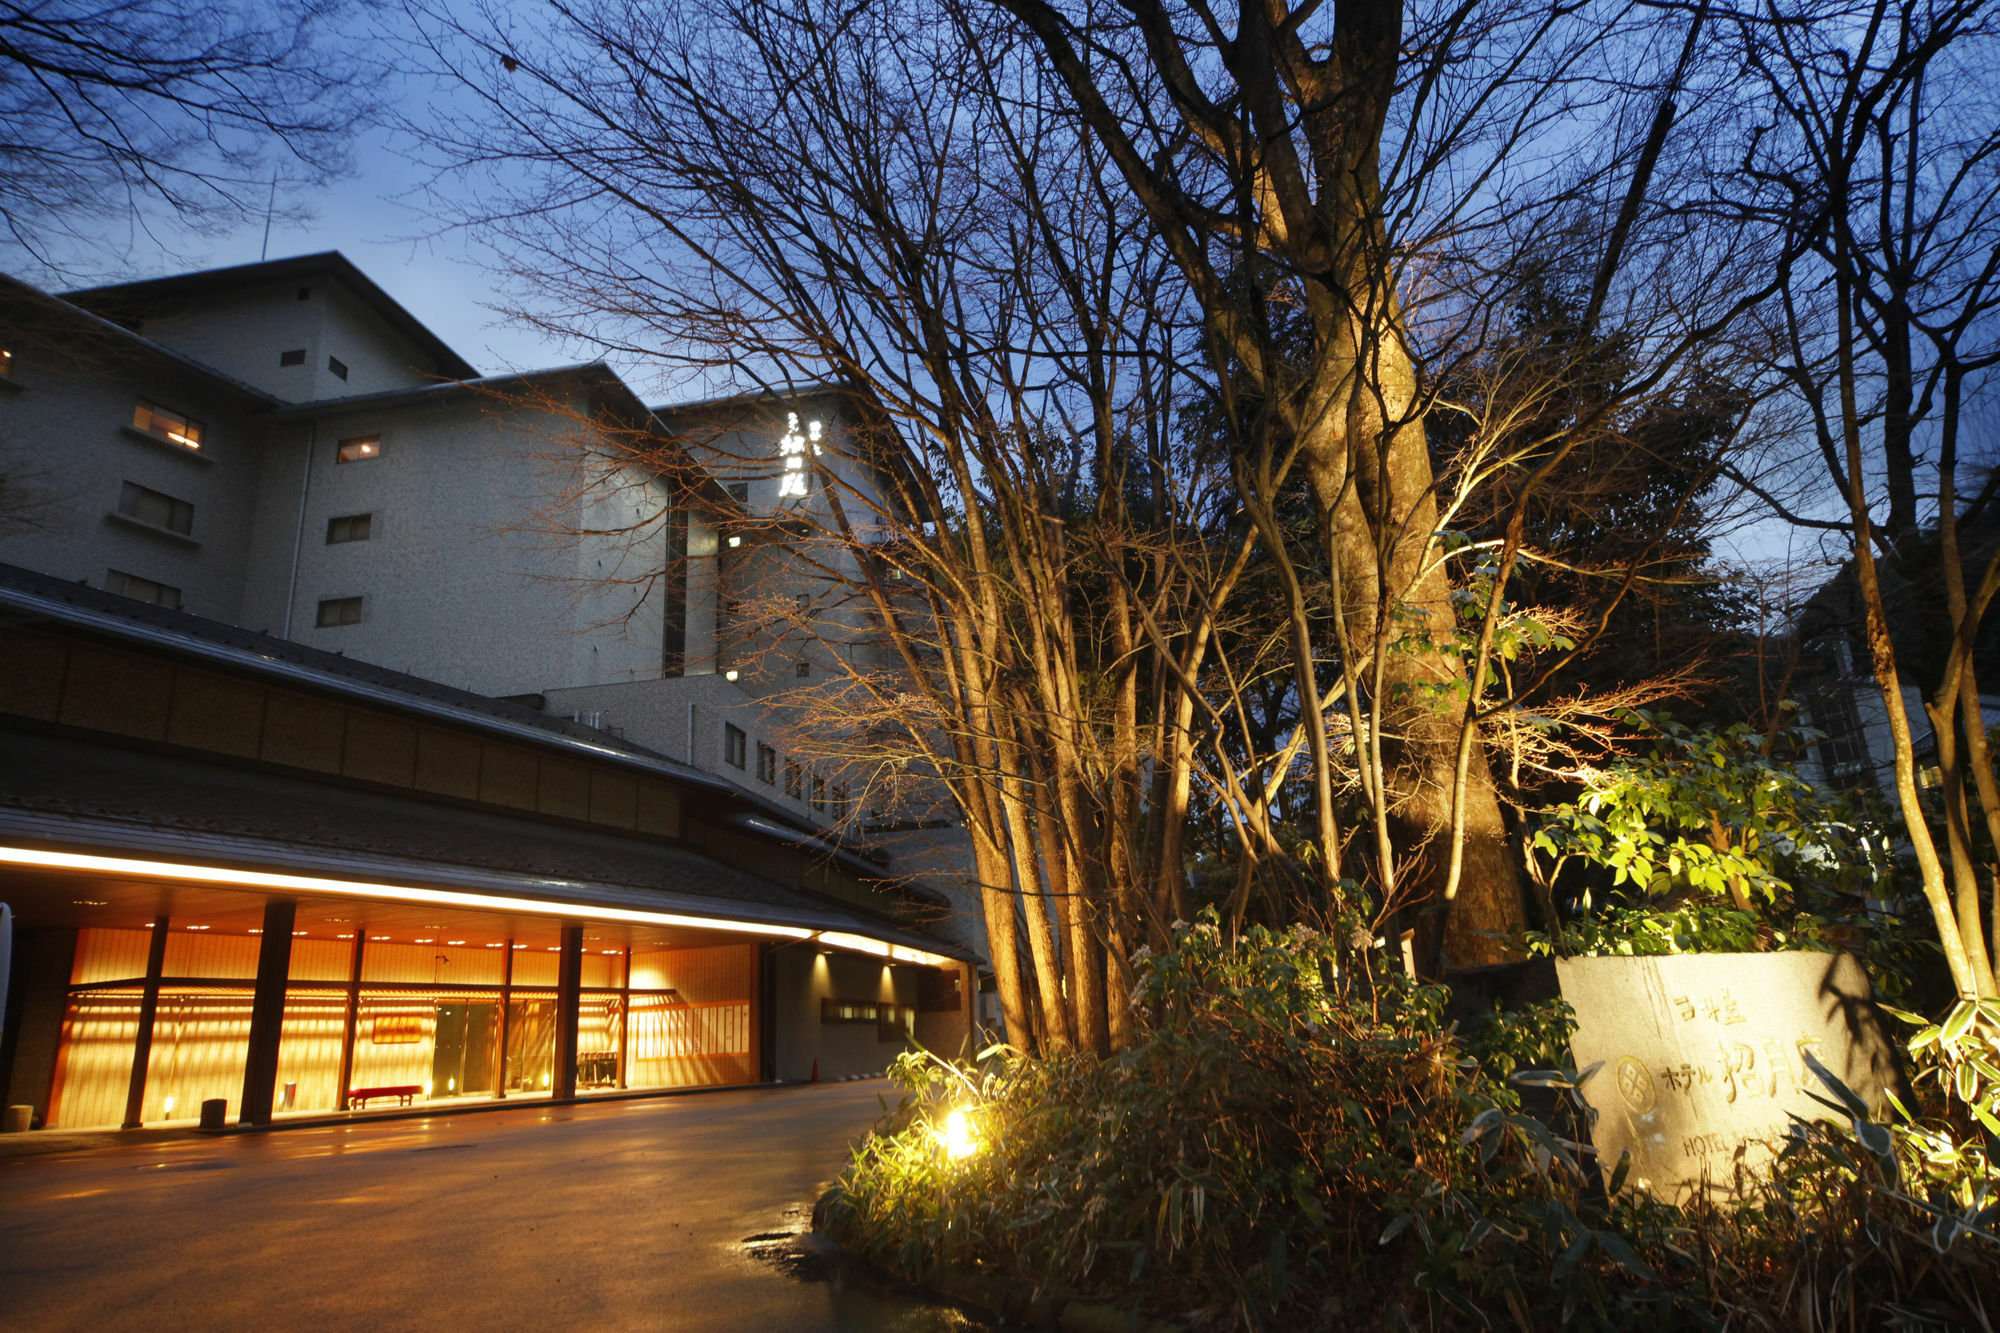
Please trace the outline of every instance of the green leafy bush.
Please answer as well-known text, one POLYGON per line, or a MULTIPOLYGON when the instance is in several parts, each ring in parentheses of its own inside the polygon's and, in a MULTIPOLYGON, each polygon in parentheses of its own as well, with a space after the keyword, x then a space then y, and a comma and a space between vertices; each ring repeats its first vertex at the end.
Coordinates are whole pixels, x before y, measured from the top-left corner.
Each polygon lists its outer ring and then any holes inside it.
POLYGON ((1114 1059, 1024 1059, 997 1047, 965 1067, 913 1053, 896 1070, 909 1095, 864 1145, 821 1209, 823 1224, 847 1245, 913 1280, 969 1270, 1207 1327, 1277 1328, 1722 1326, 1733 1322, 1813 1328, 1880 1325, 1899 1307, 1952 1309, 1983 1281, 2000 1291, 2000 1249, 1983 1236, 1984 1195, 1948 1190, 1952 1229, 1939 1246, 1937 1180, 1914 1126, 1802 1126, 1772 1179, 1737 1201, 1682 1210, 1625 1190, 1622 1164, 1599 1176, 1583 1146, 1575 1072, 1524 1067, 1562 1048, 1568 1021, 1560 1005, 1487 1025, 1470 1041, 1443 1020, 1445 990, 1413 982, 1348 946, 1353 935, 1255 929, 1229 943, 1212 916, 1177 930, 1171 950, 1137 960, 1143 1040, 1114 1059), (1568 1106, 1568 1117, 1524 1111, 1523 1090, 1568 1106), (970 1150, 953 1153, 952 1112, 961 1115, 970 1150))

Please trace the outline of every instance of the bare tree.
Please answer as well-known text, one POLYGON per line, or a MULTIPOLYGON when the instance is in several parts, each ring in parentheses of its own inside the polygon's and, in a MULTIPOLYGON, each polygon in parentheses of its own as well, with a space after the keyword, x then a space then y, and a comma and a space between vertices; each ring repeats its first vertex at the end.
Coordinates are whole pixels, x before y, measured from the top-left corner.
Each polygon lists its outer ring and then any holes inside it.
POLYGON ((1784 300, 1774 319, 1783 341, 1768 370, 1806 417, 1800 439, 1836 498, 1838 518, 1778 505, 1785 517, 1843 537, 1865 617, 1864 643, 1889 721, 1897 793, 1927 901, 1957 989, 1968 999, 1995 995, 2000 922, 1981 916, 1996 870, 1974 861, 1969 787, 1983 809, 1989 838, 2000 836, 2000 802, 1980 706, 1973 648, 2000 581, 2000 543, 1984 544, 1972 566, 1961 537, 1967 522, 1992 525, 1994 444, 1980 404, 2000 355, 2000 122, 1988 72, 2000 40, 1991 5, 1966 0, 1930 5, 1801 3, 1733 16, 1730 27, 1751 95, 1736 148, 1738 193, 1718 206, 1747 228, 1767 228, 1785 239, 1784 300), (1935 741, 1944 809, 1942 849, 1926 817, 1905 688, 1918 687, 1935 741), (1924 654, 1914 635, 1891 632, 1912 614, 1932 627, 1939 651, 1924 654))
POLYGON ((34 264, 59 272, 79 254, 103 253, 108 227, 150 228, 166 219, 208 234, 262 215, 277 199, 295 217, 291 187, 324 183, 346 170, 349 138, 374 114, 380 70, 342 25, 366 13, 368 0, 312 0, 285 6, 251 0, 9 0, 0 6, 0 117, 9 128, 0 139, 0 229, 34 264))

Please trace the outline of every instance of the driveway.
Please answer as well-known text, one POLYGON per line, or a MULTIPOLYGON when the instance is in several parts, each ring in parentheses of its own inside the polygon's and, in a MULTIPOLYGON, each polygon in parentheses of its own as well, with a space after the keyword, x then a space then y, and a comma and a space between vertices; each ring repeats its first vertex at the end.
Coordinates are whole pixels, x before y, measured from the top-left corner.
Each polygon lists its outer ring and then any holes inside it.
POLYGON ((636 1328, 682 1330, 938 1330, 967 1327, 962 1315, 836 1272, 803 1280, 770 1259, 784 1242, 745 1245, 747 1239, 806 1229, 812 1200, 895 1091, 885 1082, 866 1082, 312 1127, 211 1138, 189 1137, 0 1161, 0 1322, 10 1329, 389 1329, 636 1328))

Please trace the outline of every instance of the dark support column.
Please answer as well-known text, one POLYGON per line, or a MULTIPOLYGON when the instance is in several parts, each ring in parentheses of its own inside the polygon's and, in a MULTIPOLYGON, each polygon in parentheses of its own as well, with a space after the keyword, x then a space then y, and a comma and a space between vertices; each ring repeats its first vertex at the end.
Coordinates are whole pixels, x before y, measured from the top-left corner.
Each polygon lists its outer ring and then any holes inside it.
POLYGON ((512 957, 514 942, 511 937, 506 940, 505 945, 498 1031, 498 1051, 495 1066, 497 1070, 495 1098, 504 1099, 507 1093, 511 1003, 512 957))
POLYGON ((251 1018, 243 1088, 239 1105, 238 1124, 263 1125, 271 1122, 296 908, 292 900, 273 900, 266 904, 251 1018))
POLYGON ((364 926, 356 930, 351 956, 350 977, 347 991, 339 1079, 336 1091, 336 1108, 343 1111, 348 1109, 348 1092, 352 1085, 353 1058, 357 1035, 359 1000, 367 932, 364 926))
POLYGON ((128 1089, 128 1097, 123 1128, 138 1128, 142 1123, 142 1113, 169 923, 167 915, 159 915, 153 924, 133 1062, 128 1089))
POLYGON ((775 996, 776 976, 774 957, 777 946, 759 942, 756 952, 756 973, 752 990, 752 1075, 758 1082, 774 1082, 776 1078, 775 1022, 776 1016, 775 996))
POLYGON ((628 1087, 629 1051, 629 1027, 631 996, 630 975, 632 951, 629 944, 624 951, 622 960, 624 971, 620 995, 620 1015, 618 1041, 617 1086, 622 1089, 628 1087))
POLYGON ((552 1098, 558 1100, 574 1098, 576 1091, 581 964, 583 929, 582 925, 564 926, 559 964, 552 1098))

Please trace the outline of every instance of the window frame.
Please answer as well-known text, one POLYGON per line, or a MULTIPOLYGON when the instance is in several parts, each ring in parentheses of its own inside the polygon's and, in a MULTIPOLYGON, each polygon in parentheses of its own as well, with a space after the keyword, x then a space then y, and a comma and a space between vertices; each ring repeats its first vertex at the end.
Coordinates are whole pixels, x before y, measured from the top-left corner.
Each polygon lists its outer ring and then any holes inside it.
POLYGON ((733 723, 725 722, 723 737, 723 758, 725 763, 740 770, 746 768, 748 736, 744 730, 733 723))
POLYGON ((356 514, 331 516, 327 519, 325 545, 347 544, 372 540, 372 511, 356 514), (336 525, 348 524, 342 535, 336 536, 336 525), (357 523, 361 529, 357 536, 352 529, 357 523))
POLYGON ((365 595, 352 595, 343 597, 323 598, 318 601, 314 628, 342 628, 362 623, 365 618, 365 595), (329 619, 329 608, 337 608, 333 618, 329 619), (346 612, 351 608, 353 614, 350 619, 346 612))
POLYGON ((194 503, 130 480, 121 480, 121 490, 116 512, 119 516, 151 530, 191 540, 194 517, 194 503), (164 505, 165 521, 145 513, 146 508, 158 508, 164 505))
POLYGON ((335 463, 341 465, 379 460, 383 453, 381 434, 352 437, 337 441, 335 463))
POLYGON ((765 785, 776 786, 778 773, 778 752, 769 744, 759 741, 756 748, 758 780, 765 785))
POLYGON ((186 414, 174 411, 152 400, 141 397, 135 400, 131 428, 141 434, 186 452, 199 455, 203 452, 207 438, 207 428, 205 423, 186 414), (167 422, 178 423, 177 431, 168 426, 167 422))

